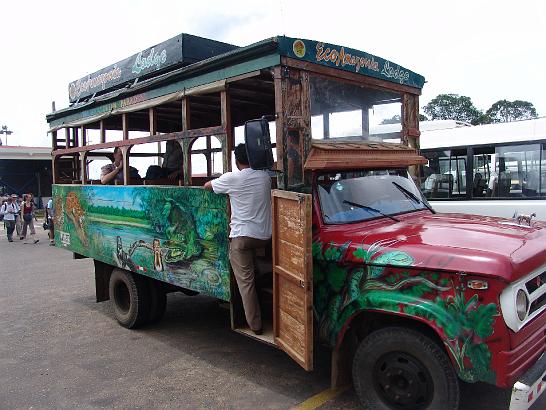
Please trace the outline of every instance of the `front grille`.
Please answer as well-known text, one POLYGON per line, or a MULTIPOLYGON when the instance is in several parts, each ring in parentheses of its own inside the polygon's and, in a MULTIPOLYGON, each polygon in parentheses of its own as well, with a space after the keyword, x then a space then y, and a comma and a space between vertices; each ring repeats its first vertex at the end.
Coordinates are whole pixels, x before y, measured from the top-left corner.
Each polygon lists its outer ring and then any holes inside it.
POLYGON ((539 275, 532 279, 526 282, 525 286, 529 294, 533 293, 535 291, 539 288, 544 284, 546 284, 546 270, 539 275))
POLYGON ((546 303, 546 271, 541 272, 543 273, 538 274, 525 282, 525 287, 529 295, 530 300, 531 304, 530 305, 529 316, 533 315, 533 313, 540 311, 545 307, 546 303))
MULTIPOLYGON (((546 264, 543 265, 532 271, 525 276, 507 286, 501 293, 499 298, 503 317, 506 324, 512 331, 518 332, 524 328, 536 318, 542 315, 546 315, 546 264), (516 313, 516 300, 517 292, 525 292, 528 297, 529 309, 528 314, 524 320, 521 320, 516 313)), ((545 320, 542 316, 541 320, 545 320)))
POLYGON ((546 293, 544 293, 537 299, 532 302, 530 307, 529 314, 531 314, 543 308, 546 304, 546 293))

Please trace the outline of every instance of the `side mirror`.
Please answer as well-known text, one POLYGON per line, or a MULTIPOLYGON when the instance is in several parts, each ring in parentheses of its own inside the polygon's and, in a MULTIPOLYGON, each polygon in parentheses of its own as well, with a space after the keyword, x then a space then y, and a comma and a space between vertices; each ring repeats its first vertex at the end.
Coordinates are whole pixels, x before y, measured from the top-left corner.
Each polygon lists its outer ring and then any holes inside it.
POLYGON ((268 169, 273 165, 273 154, 271 144, 271 140, 269 132, 269 124, 266 118, 262 117, 262 119, 250 120, 245 123, 244 135, 246 150, 250 167, 257 170, 268 169))

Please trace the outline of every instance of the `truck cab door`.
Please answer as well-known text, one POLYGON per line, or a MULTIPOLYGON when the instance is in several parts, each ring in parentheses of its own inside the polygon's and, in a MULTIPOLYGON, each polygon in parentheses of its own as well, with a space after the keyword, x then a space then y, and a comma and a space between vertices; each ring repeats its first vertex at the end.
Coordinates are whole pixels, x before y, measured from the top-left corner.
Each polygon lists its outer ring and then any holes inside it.
POLYGON ((313 316, 312 312, 313 294, 312 284, 311 215, 311 195, 279 190, 272 190, 272 206, 273 228, 272 236, 273 250, 273 319, 274 341, 277 346, 283 350, 307 371, 313 370, 313 316))

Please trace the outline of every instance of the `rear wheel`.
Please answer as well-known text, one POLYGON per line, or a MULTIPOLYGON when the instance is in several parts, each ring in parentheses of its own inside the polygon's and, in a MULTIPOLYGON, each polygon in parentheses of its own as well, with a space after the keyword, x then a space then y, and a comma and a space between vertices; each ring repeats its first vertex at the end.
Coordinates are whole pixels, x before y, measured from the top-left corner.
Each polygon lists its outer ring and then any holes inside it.
POLYGON ((121 325, 127 328, 135 328, 147 322, 149 318, 150 310, 150 303, 149 292, 147 288, 147 281, 135 274, 121 269, 114 269, 110 277, 109 288, 109 294, 114 306, 114 313, 117 320, 121 325))
POLYGON ((444 351, 432 340, 420 333, 406 328, 393 327, 379 330, 369 335, 360 343, 353 361, 353 380, 356 393, 365 409, 402 409, 406 410, 423 409, 434 409, 457 410, 459 400, 459 390, 457 377, 449 359, 444 351))

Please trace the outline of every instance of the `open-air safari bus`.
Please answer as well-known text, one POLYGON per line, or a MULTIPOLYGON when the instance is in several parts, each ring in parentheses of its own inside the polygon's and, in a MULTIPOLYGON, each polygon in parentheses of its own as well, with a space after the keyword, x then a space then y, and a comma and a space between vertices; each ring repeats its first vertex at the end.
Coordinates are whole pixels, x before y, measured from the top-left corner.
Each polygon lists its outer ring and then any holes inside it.
POLYGON ((361 51, 310 40, 275 37, 242 48, 183 34, 70 84, 70 107, 47 115, 53 140, 55 243, 79 256, 95 259, 96 301, 112 300, 117 321, 130 328, 159 320, 164 313, 167 292, 201 293, 229 303, 232 330, 283 349, 306 370, 313 370, 313 344, 320 341, 332 348, 332 385, 340 385, 351 380, 365 408, 458 408, 458 379, 468 382, 485 381, 504 388, 515 384, 511 408, 526 408, 538 397, 545 370, 544 356, 546 272, 545 224, 533 221, 526 226, 502 219, 435 214, 417 187, 418 169, 427 160, 419 155, 418 100, 425 78, 396 64, 361 51), (235 167, 232 154, 243 126, 250 161, 277 156, 271 169, 273 229, 272 248, 255 252, 256 280, 265 323, 264 335, 256 336, 247 327, 238 290, 228 260, 229 198, 203 189, 203 183, 235 167), (130 167, 147 158, 159 166, 166 153, 165 142, 173 140, 183 150, 176 178, 139 178, 130 167), (112 185, 101 185, 90 168, 111 155, 114 147, 122 149, 124 177, 112 185), (385 115, 402 117, 401 144, 389 144, 369 131, 385 115))

